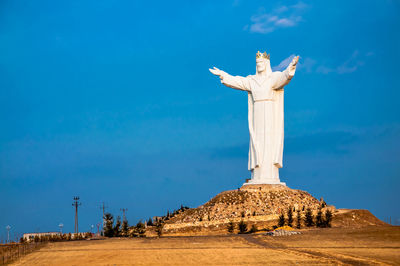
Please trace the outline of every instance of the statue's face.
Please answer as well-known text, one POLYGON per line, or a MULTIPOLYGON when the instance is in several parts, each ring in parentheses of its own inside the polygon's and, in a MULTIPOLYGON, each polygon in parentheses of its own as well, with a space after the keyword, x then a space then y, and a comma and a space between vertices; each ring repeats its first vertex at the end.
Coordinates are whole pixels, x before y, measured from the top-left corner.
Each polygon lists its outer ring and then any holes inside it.
POLYGON ((266 68, 266 60, 264 59, 256 59, 256 68, 257 72, 263 72, 266 68))

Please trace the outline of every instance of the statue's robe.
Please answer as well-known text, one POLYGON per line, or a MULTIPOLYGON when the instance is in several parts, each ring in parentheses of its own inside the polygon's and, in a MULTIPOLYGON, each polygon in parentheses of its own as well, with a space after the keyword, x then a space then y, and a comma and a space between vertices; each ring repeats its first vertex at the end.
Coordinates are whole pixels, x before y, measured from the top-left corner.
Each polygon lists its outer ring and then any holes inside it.
POLYGON ((284 93, 283 87, 289 83, 294 74, 286 70, 282 72, 272 72, 268 75, 251 75, 246 77, 234 76, 224 73, 222 77, 221 82, 225 85, 232 88, 248 92, 248 117, 250 140, 248 168, 252 173, 252 181, 264 183, 279 183, 279 170, 282 166, 284 133, 284 117, 283 113, 284 93))

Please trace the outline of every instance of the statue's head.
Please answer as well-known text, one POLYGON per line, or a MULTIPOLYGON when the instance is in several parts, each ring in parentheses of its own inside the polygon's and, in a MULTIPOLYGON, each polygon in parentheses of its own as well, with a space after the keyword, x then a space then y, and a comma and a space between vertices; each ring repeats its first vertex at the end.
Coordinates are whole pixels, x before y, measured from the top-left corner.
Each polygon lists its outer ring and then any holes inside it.
POLYGON ((258 73, 261 73, 267 70, 268 72, 270 69, 270 55, 266 53, 267 52, 261 53, 259 50, 256 55, 256 69, 258 73))

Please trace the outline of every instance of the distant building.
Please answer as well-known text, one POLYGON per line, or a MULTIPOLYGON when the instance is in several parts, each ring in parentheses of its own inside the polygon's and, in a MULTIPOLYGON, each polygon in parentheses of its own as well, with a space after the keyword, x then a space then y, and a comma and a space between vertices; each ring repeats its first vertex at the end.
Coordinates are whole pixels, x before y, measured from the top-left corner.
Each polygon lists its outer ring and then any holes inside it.
POLYGON ((56 236, 60 235, 60 232, 45 232, 41 233, 27 233, 23 234, 23 236, 24 240, 29 241, 33 241, 35 237, 36 236, 40 237, 51 236, 56 236))
MULTIPOLYGON (((23 234, 23 236, 24 240, 29 241, 27 242, 33 241, 36 236, 40 238, 41 237, 46 237, 59 236, 63 235, 65 236, 69 234, 62 234, 59 232, 44 232, 42 233, 27 233, 23 234)), ((71 233, 71 239, 75 239, 78 235, 81 240, 83 237, 84 239, 87 234, 87 232, 81 232, 77 234, 71 233)), ((91 233, 92 236, 95 234, 91 233)))

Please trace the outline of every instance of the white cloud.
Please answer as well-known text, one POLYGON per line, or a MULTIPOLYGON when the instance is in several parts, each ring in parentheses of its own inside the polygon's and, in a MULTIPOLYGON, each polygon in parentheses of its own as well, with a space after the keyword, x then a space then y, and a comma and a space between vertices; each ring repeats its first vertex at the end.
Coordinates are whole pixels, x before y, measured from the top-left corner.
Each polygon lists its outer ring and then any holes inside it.
POLYGON ((299 60, 298 67, 296 68, 301 69, 305 69, 307 73, 311 73, 313 68, 316 63, 316 61, 311 58, 307 57, 303 59, 305 60, 299 60))
POLYGON ((322 66, 318 66, 316 70, 317 73, 328 74, 335 71, 334 70, 334 69, 321 65, 322 66))
MULTIPOLYGON (((352 73, 356 71, 365 64, 364 60, 374 55, 374 52, 371 51, 366 53, 361 54, 357 49, 350 56, 350 57, 341 64, 336 66, 328 66, 321 64, 317 64, 317 61, 309 57, 305 57, 304 60, 301 56, 297 66, 297 70, 305 70, 308 74, 313 72, 323 74, 328 74, 332 73, 339 74, 345 74, 352 73)), ((283 60, 277 65, 272 67, 272 71, 281 71, 287 68, 287 67, 295 55, 293 54, 283 60)))
POLYGON ((284 61, 281 61, 279 65, 272 67, 272 70, 277 71, 281 71, 285 69, 289 64, 295 56, 293 53, 292 55, 291 55, 283 60, 284 61))
POLYGON ((272 32, 278 28, 282 28, 293 27, 303 20, 303 19, 300 13, 308 6, 302 2, 300 2, 295 5, 289 6, 280 6, 276 8, 270 13, 266 13, 264 9, 258 14, 251 17, 251 22, 250 26, 245 27, 246 31, 249 28, 250 32, 257 33, 266 34, 272 32))
POLYGON ((296 4, 291 6, 292 8, 297 9, 304 9, 308 7, 308 5, 303 2, 299 1, 301 2, 299 2, 296 4))
MULTIPOLYGON (((333 72, 339 74, 345 74, 352 73, 359 69, 359 67, 363 66, 365 63, 361 57, 360 59, 360 52, 356 49, 349 58, 340 65, 339 65, 335 67, 330 67, 322 65, 318 66, 316 70, 317 73, 328 74, 333 72)), ((364 55, 368 57, 373 56, 373 52, 369 52, 364 55)))
POLYGON ((364 62, 359 59, 359 54, 358 50, 355 50, 349 59, 347 60, 341 65, 337 67, 337 72, 338 74, 342 74, 351 73, 357 70, 360 66, 364 65, 364 62))

